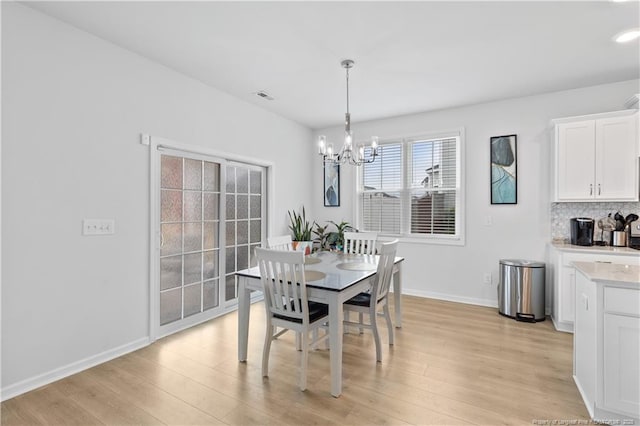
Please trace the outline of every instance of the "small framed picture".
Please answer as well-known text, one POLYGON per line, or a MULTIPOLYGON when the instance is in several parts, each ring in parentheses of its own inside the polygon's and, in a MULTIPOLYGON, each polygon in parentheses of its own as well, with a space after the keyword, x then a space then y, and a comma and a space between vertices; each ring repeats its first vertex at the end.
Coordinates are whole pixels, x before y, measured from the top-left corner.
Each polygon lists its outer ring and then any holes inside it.
POLYGON ((339 164, 326 163, 328 164, 324 164, 324 207, 336 207, 340 206, 340 168, 339 164))
POLYGON ((517 135, 507 135, 503 136, 490 137, 490 144, 491 170, 490 172, 491 204, 517 204, 517 135))

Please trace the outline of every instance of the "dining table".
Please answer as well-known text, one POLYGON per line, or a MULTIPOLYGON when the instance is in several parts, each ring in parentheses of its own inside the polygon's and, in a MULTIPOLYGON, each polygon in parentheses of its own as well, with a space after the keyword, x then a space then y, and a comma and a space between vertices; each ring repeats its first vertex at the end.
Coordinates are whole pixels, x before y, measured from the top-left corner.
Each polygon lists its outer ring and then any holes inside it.
MULTIPOLYGON (((343 303, 359 293, 367 291, 370 287, 370 280, 375 277, 379 255, 369 255, 348 254, 340 252, 322 251, 305 256, 305 276, 307 284, 308 300, 327 304, 329 311, 329 335, 331 395, 338 398, 342 392, 342 363, 343 325, 343 303)), ((263 291, 259 268, 257 266, 235 272, 238 279, 238 358, 240 362, 247 362, 247 356, 251 295, 251 291, 263 291)), ((402 291, 401 272, 403 257, 396 257, 394 262, 393 277, 394 325, 399 329, 402 325, 401 295, 402 291)))

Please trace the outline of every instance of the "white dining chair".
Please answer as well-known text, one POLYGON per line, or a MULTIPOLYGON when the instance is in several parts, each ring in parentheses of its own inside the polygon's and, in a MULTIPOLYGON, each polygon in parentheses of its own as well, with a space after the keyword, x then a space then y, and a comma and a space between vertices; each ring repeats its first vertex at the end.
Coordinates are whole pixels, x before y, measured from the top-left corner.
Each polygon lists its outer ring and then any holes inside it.
POLYGON ((284 250, 291 251, 293 250, 292 243, 292 239, 290 235, 284 235, 280 236, 269 237, 267 240, 267 248, 277 250, 284 250))
POLYGON ((388 330, 389 345, 394 345, 394 335, 393 326, 389 310, 388 297, 398 240, 396 240, 381 245, 380 254, 376 274, 373 278, 372 286, 370 292, 363 292, 346 301, 343 306, 345 313, 345 319, 344 324, 361 328, 371 329, 373 333, 376 349, 376 358, 377 362, 381 362, 382 358, 382 353, 379 333, 377 325, 377 315, 383 315, 386 321, 388 330), (348 312, 358 312, 360 315, 360 322, 352 322, 348 320, 348 312), (369 324, 363 323, 362 314, 368 314, 369 318, 369 324), (378 313, 380 308, 382 308, 382 313, 378 313))
POLYGON ((256 255, 260 272, 264 295, 266 318, 266 329, 262 363, 262 377, 268 377, 268 368, 271 342, 284 332, 291 329, 300 335, 301 343, 301 357, 299 377, 299 386, 302 391, 306 390, 307 382, 308 351, 309 347, 327 339, 329 335, 328 326, 328 305, 316 302, 308 301, 304 265, 304 253, 296 251, 287 251, 256 248, 256 255), (324 327, 325 331, 319 338, 314 332, 314 338, 309 342, 309 332, 317 330, 324 327), (275 327, 282 327, 282 331, 275 333, 275 327))
POLYGON ((359 254, 375 254, 376 248, 377 233, 373 232, 344 232, 344 245, 343 249, 344 253, 359 254))

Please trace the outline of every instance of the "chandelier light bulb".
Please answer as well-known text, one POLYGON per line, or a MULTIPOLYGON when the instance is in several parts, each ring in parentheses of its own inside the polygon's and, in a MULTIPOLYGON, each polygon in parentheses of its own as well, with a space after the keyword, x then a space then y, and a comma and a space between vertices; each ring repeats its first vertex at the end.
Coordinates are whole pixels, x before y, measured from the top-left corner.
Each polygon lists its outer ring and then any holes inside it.
POLYGON ((322 135, 320 135, 318 139, 318 144, 319 154, 323 155, 326 154, 326 136, 322 135))
POLYGON ((348 132, 345 132, 345 149, 351 150, 352 148, 352 135, 350 131, 346 131, 348 132))

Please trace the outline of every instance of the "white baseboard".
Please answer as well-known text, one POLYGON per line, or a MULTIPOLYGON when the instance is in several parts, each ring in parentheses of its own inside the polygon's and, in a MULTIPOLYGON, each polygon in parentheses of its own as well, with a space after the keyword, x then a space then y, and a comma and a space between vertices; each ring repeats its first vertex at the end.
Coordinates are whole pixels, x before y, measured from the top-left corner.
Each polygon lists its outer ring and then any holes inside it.
MULTIPOLYGON (((455 302, 487 307, 498 308, 498 303, 496 300, 471 298, 451 295, 449 294, 425 291, 403 289, 403 294, 413 296, 422 297, 455 302)), ((545 315, 550 317, 551 309, 545 306, 545 315)))
POLYGON ((407 295, 442 300, 474 305, 497 308, 497 301, 488 299, 481 299, 457 296, 448 294, 428 291, 413 290, 404 288, 402 293, 407 295))
POLYGON ((552 314, 551 318, 554 326, 557 331, 559 331, 573 334, 573 325, 565 322, 557 321, 556 320, 552 314))
POLYGON ((0 390, 0 400, 4 401, 37 388, 69 376, 92 367, 147 346, 150 342, 148 336, 132 342, 106 351, 55 369, 50 371, 5 387, 0 390))
POLYGON ((592 403, 589 400, 584 390, 579 381, 575 375, 572 375, 573 379, 576 386, 588 412, 591 419, 594 419, 594 411, 592 403))

